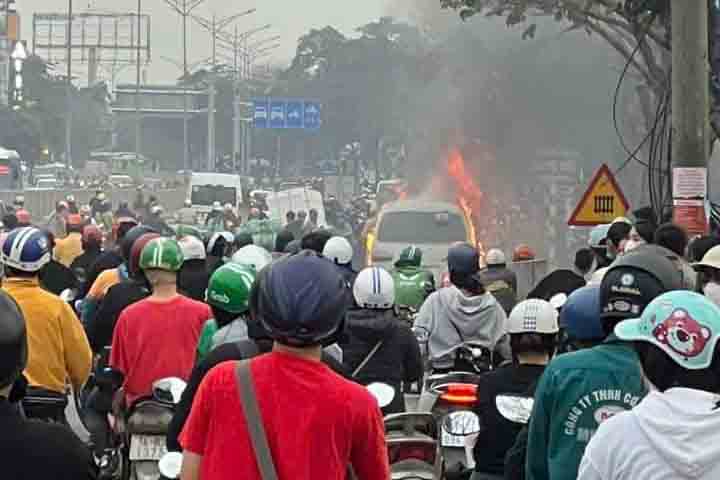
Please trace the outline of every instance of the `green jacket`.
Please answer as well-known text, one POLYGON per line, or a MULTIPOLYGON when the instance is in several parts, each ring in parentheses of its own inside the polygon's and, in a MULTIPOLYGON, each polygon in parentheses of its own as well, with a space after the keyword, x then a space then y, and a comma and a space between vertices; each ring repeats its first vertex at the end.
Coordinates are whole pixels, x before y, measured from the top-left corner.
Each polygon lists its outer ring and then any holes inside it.
POLYGON ((639 359, 631 344, 619 341, 612 335, 602 344, 593 348, 561 355, 551 361, 540 380, 536 390, 534 409, 530 423, 526 462, 526 479, 531 480, 575 480, 585 448, 601 422, 618 412, 631 409, 648 393, 641 372, 639 359))
POLYGON ((218 330, 218 325, 214 319, 208 319, 205 323, 201 332, 196 352, 196 364, 199 364, 213 348, 213 337, 218 330))
POLYGON ((409 266, 397 267, 392 273, 395 286, 396 305, 409 307, 418 310, 425 300, 435 289, 434 277, 432 273, 419 267, 409 266))

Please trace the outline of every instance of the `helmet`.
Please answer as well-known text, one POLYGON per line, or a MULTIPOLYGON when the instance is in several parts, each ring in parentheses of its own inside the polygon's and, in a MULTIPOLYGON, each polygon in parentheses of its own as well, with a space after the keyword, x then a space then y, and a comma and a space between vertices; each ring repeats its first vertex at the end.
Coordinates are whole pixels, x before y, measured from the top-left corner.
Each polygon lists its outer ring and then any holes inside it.
POLYGON ((396 266, 408 265, 417 267, 421 266, 423 253, 421 249, 413 245, 412 245, 405 248, 401 251, 397 260, 395 263, 396 266))
POLYGON ((559 331, 558 322, 558 311, 549 302, 539 299, 531 299, 518 303, 512 310, 508 318, 507 329, 508 333, 513 334, 533 333, 540 334, 554 334, 559 331))
POLYGON ((4 292, 0 292, 0 388, 4 388, 13 384, 27 365, 28 353, 27 338, 25 321, 22 312, 13 298, 4 292))
POLYGON ((69 207, 68 203, 65 201, 58 201, 56 206, 59 211, 59 209, 63 209, 67 210, 69 207))
POLYGON ((231 263, 222 266, 216 270, 210 278, 206 294, 207 298, 207 303, 224 311, 236 314, 242 314, 249 310, 249 302, 251 290, 256 277, 256 273, 254 269, 250 267, 231 263))
POLYGON ((144 225, 139 225, 134 227, 133 227, 125 234, 120 242, 120 248, 122 256, 125 260, 129 259, 131 254, 131 250, 135 241, 143 235, 147 233, 159 233, 151 227, 144 225))
POLYGON ((215 201, 214 203, 213 201, 212 210, 215 211, 222 211, 222 206, 220 202, 219 201, 215 201))
POLYGON ((151 212, 153 214, 158 215, 164 212, 164 208, 160 205, 154 205, 153 207, 152 205, 151 212))
POLYGON ((232 211, 233 209, 233 207, 231 203, 226 203, 224 206, 224 210, 227 211, 232 211))
POLYGON ((352 262, 353 256, 353 249, 350 243, 346 238, 339 236, 335 236, 328 240, 323 250, 323 255, 338 265, 346 265, 352 262))
POLYGON ((246 245, 236 252, 232 257, 231 262, 235 264, 249 266, 253 267, 257 273, 259 272, 272 262, 272 255, 265 249, 259 246, 253 245, 246 245))
POLYGON ((17 195, 14 200, 14 202, 13 202, 15 206, 23 206, 25 202, 25 197, 22 195, 17 195))
POLYGON ((708 269, 720 269, 720 245, 712 248, 705 254, 700 262, 693 264, 693 268, 698 271, 708 269))
POLYGON ((249 211, 249 217, 252 218, 256 218, 260 216, 260 210, 257 208, 256 207, 252 207, 249 211))
POLYGON ((38 271, 51 260, 51 249, 48 237, 45 233, 38 229, 33 227, 22 227, 11 231, 5 240, 2 249, 2 258, 5 265, 18 270, 32 273, 38 271))
MULTIPOLYGON (((226 247, 223 247, 223 252, 227 246, 233 243, 235 239, 234 235, 230 232, 225 231, 223 232, 217 232, 213 234, 208 242, 207 249, 208 254, 212 255, 216 247, 219 243, 224 242, 226 247)), ((225 255, 222 252, 220 256, 225 255)))
POLYGON ((83 222, 81 215, 77 214, 72 214, 67 217, 67 226, 70 227, 76 227, 76 228, 81 226, 83 222))
POLYGON ((75 198, 74 195, 71 194, 66 196, 66 201, 69 203, 73 203, 75 202, 75 198))
POLYGON ((602 327, 602 323, 600 319, 600 286, 586 286, 575 291, 569 296, 560 313, 559 320, 561 328, 564 328, 570 340, 579 340, 596 341, 604 339, 606 335, 602 327))
POLYGON ((193 236, 186 236, 178 240, 185 261, 192 260, 206 260, 206 255, 205 246, 201 240, 193 236))
POLYGON ((21 210, 16 211, 15 215, 19 224, 25 226, 30 225, 31 221, 31 217, 29 212, 28 211, 24 209, 19 209, 21 210))
POLYGON ((198 239, 202 240, 202 235, 200 231, 195 227, 187 225, 178 225, 176 228, 176 236, 178 240, 182 239, 183 237, 190 236, 194 237, 198 239))
POLYGON ((493 266, 502 265, 506 264, 506 258, 504 253, 499 249, 490 249, 486 255, 486 264, 489 266, 493 266))
POLYGON ((589 240, 589 246, 593 248, 606 248, 605 241, 606 241, 608 232, 611 225, 609 224, 605 224, 603 225, 599 225, 593 228, 590 233, 589 240))
POLYGON ((187 207, 192 207, 192 200, 190 199, 186 199, 184 202, 184 206, 187 207))
POLYGON ((151 233, 145 233, 139 237, 133 242, 128 263, 128 269, 131 275, 135 276, 140 273, 140 265, 139 267, 140 258, 143 248, 152 240, 161 237, 158 233, 153 232, 151 233))
POLYGON ((639 341, 651 343, 663 351, 680 366, 689 370, 702 370, 710 367, 714 357, 714 353, 720 334, 720 309, 712 301, 697 293, 688 291, 672 291, 659 296, 646 307, 640 318, 624 320, 615 327, 615 333, 621 339, 631 341, 639 341))
POLYGON ((104 192, 101 191, 97 193, 97 199, 101 201, 102 201, 106 200, 106 196, 104 192))
POLYGON ((88 244, 92 243, 101 244, 103 239, 102 233, 98 227, 94 225, 88 225, 83 228, 82 235, 82 244, 88 244))
POLYGON ((629 318, 638 317, 644 309, 652 300, 666 291, 683 289, 682 275, 672 262, 649 247, 639 247, 616 259, 603 278, 600 288, 601 318, 629 318))
POLYGON ((161 237, 150 240, 143 248, 140 257, 139 265, 142 270, 150 270, 154 269, 167 271, 176 272, 181 268, 183 261, 183 254, 177 241, 166 237, 161 237))
POLYGON ((250 306, 253 318, 257 319, 271 338, 283 344, 294 346, 328 345, 334 342, 338 334, 342 331, 348 304, 349 294, 345 281, 335 266, 327 260, 310 251, 304 251, 295 255, 284 257, 273 263, 259 273, 251 294, 250 306))
POLYGON ((393 307, 395 302, 395 290, 394 281, 391 275, 386 270, 381 267, 374 266, 366 268, 360 272, 355 280, 353 288, 353 294, 356 302, 361 308, 374 309, 388 309, 393 307))
POLYGON ((522 244, 515 248, 513 255, 513 261, 515 262, 530 261, 535 259, 537 254, 533 251, 531 247, 525 244, 522 244))

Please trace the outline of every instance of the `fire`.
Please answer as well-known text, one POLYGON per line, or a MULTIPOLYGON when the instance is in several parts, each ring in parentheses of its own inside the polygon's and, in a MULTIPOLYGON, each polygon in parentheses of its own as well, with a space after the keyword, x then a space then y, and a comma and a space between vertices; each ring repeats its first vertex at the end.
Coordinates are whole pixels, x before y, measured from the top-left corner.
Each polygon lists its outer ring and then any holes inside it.
MULTIPOLYGON (((457 202, 469 220, 472 231, 472 237, 476 238, 475 226, 477 223, 476 212, 480 212, 484 199, 484 195, 480 188, 475 182, 472 175, 467 168, 461 152, 456 148, 452 148, 449 153, 447 161, 447 173, 454 182, 456 191, 457 202)), ((480 249, 481 257, 484 258, 484 248, 478 240, 478 248, 480 249)))

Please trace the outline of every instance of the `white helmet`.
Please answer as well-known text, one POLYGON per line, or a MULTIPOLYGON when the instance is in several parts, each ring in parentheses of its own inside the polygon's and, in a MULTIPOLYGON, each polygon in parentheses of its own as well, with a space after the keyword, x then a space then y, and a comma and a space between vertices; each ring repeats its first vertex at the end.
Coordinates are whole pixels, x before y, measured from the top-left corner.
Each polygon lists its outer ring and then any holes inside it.
POLYGON ((231 261, 233 263, 242 265, 251 266, 258 272, 262 270, 266 266, 272 262, 272 255, 265 249, 256 245, 247 245, 240 249, 232 256, 231 261))
POLYGON ((539 299, 530 299, 519 303, 514 307, 509 316, 507 325, 508 333, 513 334, 531 333, 544 334, 554 334, 559 331, 558 318, 558 311, 547 301, 539 299))
POLYGON ((220 231, 222 232, 217 232, 212 235, 208 241, 207 250, 208 254, 214 250, 217 243, 221 238, 225 241, 227 245, 231 245, 235 241, 235 237, 231 232, 225 231, 220 231))
POLYGON ((223 208, 224 208, 225 211, 232 211, 233 209, 233 207, 231 203, 226 203, 223 208))
POLYGON ((201 240, 191 235, 186 235, 178 241, 185 261, 190 260, 206 260, 206 255, 205 246, 201 240))
POLYGON ((350 243, 346 238, 338 236, 334 236, 327 241, 323 250, 323 255, 330 260, 339 265, 346 265, 352 262, 353 256, 353 249, 350 243))
POLYGON ((486 255, 486 265, 491 266, 503 265, 507 263, 505 255, 502 250, 494 248, 489 250, 486 255))
POLYGON ((394 281, 390 273, 381 267, 375 266, 366 268, 359 273, 355 281, 353 289, 353 294, 356 302, 361 308, 374 309, 388 309, 393 307, 395 302, 395 290, 394 281))
POLYGON ((221 204, 219 201, 215 201, 214 203, 213 201, 212 210, 215 211, 222 211, 223 209, 221 204))
POLYGON ((192 200, 190 199, 186 199, 184 202, 184 206, 187 207, 192 207, 192 200))
POLYGON ((164 208, 160 205, 156 205, 151 208, 151 213, 157 215, 158 215, 164 212, 164 208))

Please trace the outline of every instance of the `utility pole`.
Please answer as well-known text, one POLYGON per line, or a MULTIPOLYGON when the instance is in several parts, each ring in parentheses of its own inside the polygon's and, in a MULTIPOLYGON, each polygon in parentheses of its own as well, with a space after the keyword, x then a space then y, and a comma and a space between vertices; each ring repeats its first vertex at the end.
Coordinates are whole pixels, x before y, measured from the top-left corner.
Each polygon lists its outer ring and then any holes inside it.
POLYGON ((190 170, 189 145, 189 134, 188 101, 187 80, 189 76, 188 65, 188 40, 187 21, 193 10, 206 1, 204 0, 165 0, 165 3, 178 13, 182 19, 183 68, 183 79, 182 83, 183 89, 183 167, 185 171, 190 170))
POLYGON ((680 3, 673 4, 672 13, 672 124, 673 132, 672 151, 673 165, 679 167, 706 167, 709 156, 709 75, 708 52, 708 13, 706 0, 684 0, 680 3))
POLYGON ((72 32, 73 10, 73 0, 68 0, 68 16, 66 33, 67 53, 67 73, 66 96, 66 111, 65 134, 65 162, 67 167, 71 167, 73 163, 72 158, 72 129, 73 117, 72 110, 73 106, 72 97, 72 32))
POLYGON ((135 113, 136 117, 135 132, 135 160, 137 166, 139 164, 142 144, 142 121, 140 105, 141 66, 141 23, 141 14, 142 0, 137 0, 137 32, 136 36, 137 40, 136 57, 136 80, 135 103, 135 113))
POLYGON ((709 122, 710 100, 709 85, 710 81, 708 47, 708 0, 684 0, 680 2, 673 2, 671 11, 672 23, 672 149, 673 175, 673 221, 682 226, 690 233, 707 233, 705 206, 707 195, 707 175, 710 147, 709 122), (687 170, 698 168, 705 170, 687 170))

